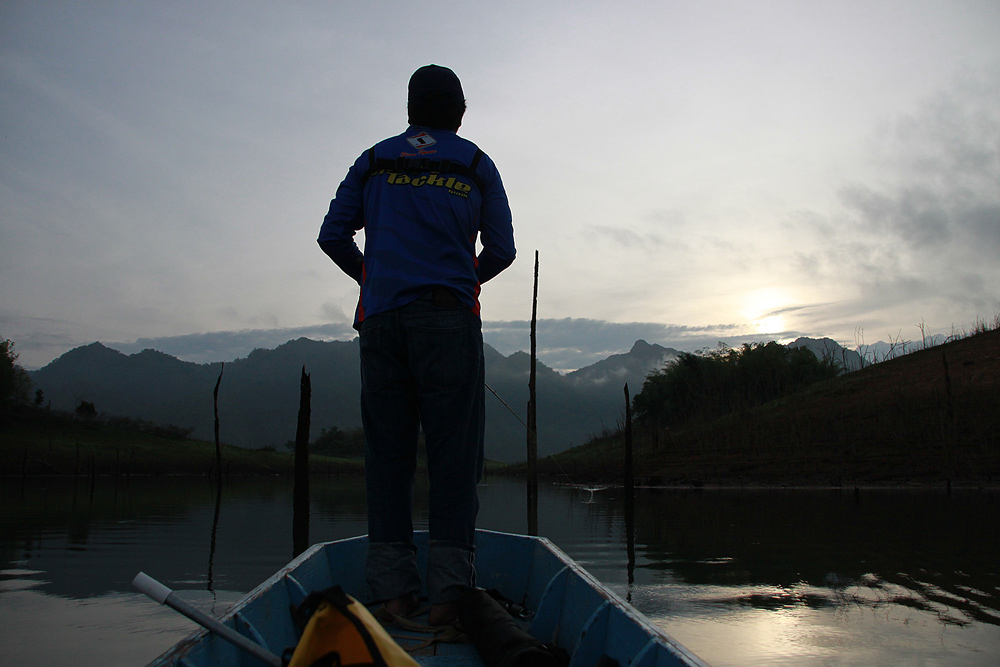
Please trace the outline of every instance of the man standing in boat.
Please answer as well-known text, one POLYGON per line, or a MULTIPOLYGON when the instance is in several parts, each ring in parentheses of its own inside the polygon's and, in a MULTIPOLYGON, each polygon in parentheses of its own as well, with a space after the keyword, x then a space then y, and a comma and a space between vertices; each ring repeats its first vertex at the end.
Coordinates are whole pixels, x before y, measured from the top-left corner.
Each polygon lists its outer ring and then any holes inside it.
POLYGON ((421 583, 413 545, 412 505, 419 430, 424 431, 429 475, 429 547, 426 586, 431 606, 428 623, 441 626, 454 621, 456 601, 466 587, 475 584, 474 533, 479 504, 476 489, 484 466, 485 380, 479 297, 481 285, 508 267, 515 257, 511 212, 497 167, 475 144, 457 135, 467 106, 459 78, 448 68, 428 64, 412 74, 408 88, 409 126, 405 132, 378 143, 358 158, 339 187, 320 230, 319 245, 344 272, 359 283, 361 290, 354 325, 360 335, 363 423, 366 439, 366 482, 369 540, 366 574, 376 600, 384 600, 387 612, 406 616, 416 611, 421 583), (355 233, 365 229, 364 253, 354 241, 355 233), (483 248, 476 256, 477 237, 483 248))

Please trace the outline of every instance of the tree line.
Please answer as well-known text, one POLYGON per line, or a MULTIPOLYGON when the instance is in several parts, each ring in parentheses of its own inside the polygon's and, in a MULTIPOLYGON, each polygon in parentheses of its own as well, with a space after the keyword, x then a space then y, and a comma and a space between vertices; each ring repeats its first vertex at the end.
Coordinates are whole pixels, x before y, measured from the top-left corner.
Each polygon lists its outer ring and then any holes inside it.
POLYGON ((814 383, 835 377, 842 372, 842 366, 830 357, 820 359, 806 347, 792 348, 774 342, 748 343, 734 349, 722 344, 715 350, 692 353, 683 352, 667 366, 648 375, 639 394, 632 400, 635 418, 640 425, 656 429, 678 426, 696 420, 709 420, 743 409, 750 408, 798 391, 814 383))
MULTIPOLYGON (((40 389, 35 392, 34 401, 29 397, 33 384, 29 374, 17 363, 18 357, 13 340, 0 337, 0 411, 7 411, 33 404, 39 408, 44 402, 44 397, 40 389)), ((92 401, 80 400, 70 417, 86 425, 107 427, 118 430, 134 431, 172 439, 187 439, 193 429, 170 424, 164 425, 147 420, 100 413, 92 401)), ((310 445, 310 453, 336 457, 352 458, 364 456, 364 434, 361 428, 343 430, 333 426, 323 430, 310 445)), ((294 449, 294 440, 285 445, 290 449, 294 449)))
POLYGON ((14 350, 14 341, 0 337, 0 408, 4 409, 28 401, 28 394, 32 384, 29 375, 21 366, 16 363, 18 356, 14 350))

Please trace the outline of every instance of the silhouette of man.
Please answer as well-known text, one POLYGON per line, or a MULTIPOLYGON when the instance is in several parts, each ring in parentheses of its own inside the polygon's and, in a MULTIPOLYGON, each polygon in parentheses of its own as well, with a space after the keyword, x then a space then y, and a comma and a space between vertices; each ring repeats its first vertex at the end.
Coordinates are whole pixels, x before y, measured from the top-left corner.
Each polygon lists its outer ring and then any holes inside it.
POLYGON ((409 127, 403 133, 380 142, 359 156, 338 189, 320 230, 319 245, 361 288, 354 326, 359 331, 369 539, 366 574, 374 596, 392 614, 409 615, 415 611, 422 582, 416 564, 412 522, 413 487, 419 430, 424 431, 429 479, 429 545, 426 580, 431 626, 454 622, 456 602, 467 586, 475 585, 474 532, 479 503, 476 490, 484 465, 485 383, 479 297, 481 285, 508 267, 515 257, 511 212, 498 170, 490 158, 473 143, 457 135, 467 106, 459 78, 448 68, 430 64, 415 71, 408 84, 409 127), (362 227, 366 234, 363 254, 353 239, 362 227))

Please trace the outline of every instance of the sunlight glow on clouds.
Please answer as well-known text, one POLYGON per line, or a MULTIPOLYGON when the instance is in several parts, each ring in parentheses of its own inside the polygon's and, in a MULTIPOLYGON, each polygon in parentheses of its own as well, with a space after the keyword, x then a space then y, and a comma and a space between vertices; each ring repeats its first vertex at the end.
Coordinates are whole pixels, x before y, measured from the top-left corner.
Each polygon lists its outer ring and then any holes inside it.
POLYGON ((767 288, 753 291, 745 297, 745 307, 742 313, 753 328, 754 332, 760 334, 766 334, 779 333, 785 330, 785 317, 779 311, 791 302, 782 289, 767 288))

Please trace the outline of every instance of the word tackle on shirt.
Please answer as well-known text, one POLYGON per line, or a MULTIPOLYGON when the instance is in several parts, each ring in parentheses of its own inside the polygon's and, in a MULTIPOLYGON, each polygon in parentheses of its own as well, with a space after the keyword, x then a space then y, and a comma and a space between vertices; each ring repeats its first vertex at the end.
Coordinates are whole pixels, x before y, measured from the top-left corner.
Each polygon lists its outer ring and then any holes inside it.
POLYGON ((460 180, 453 176, 447 178, 435 172, 427 174, 413 175, 398 171, 380 170, 374 174, 388 174, 387 183, 391 185, 408 185, 414 187, 432 186, 433 187, 445 187, 451 194, 467 198, 472 189, 471 185, 460 180))

